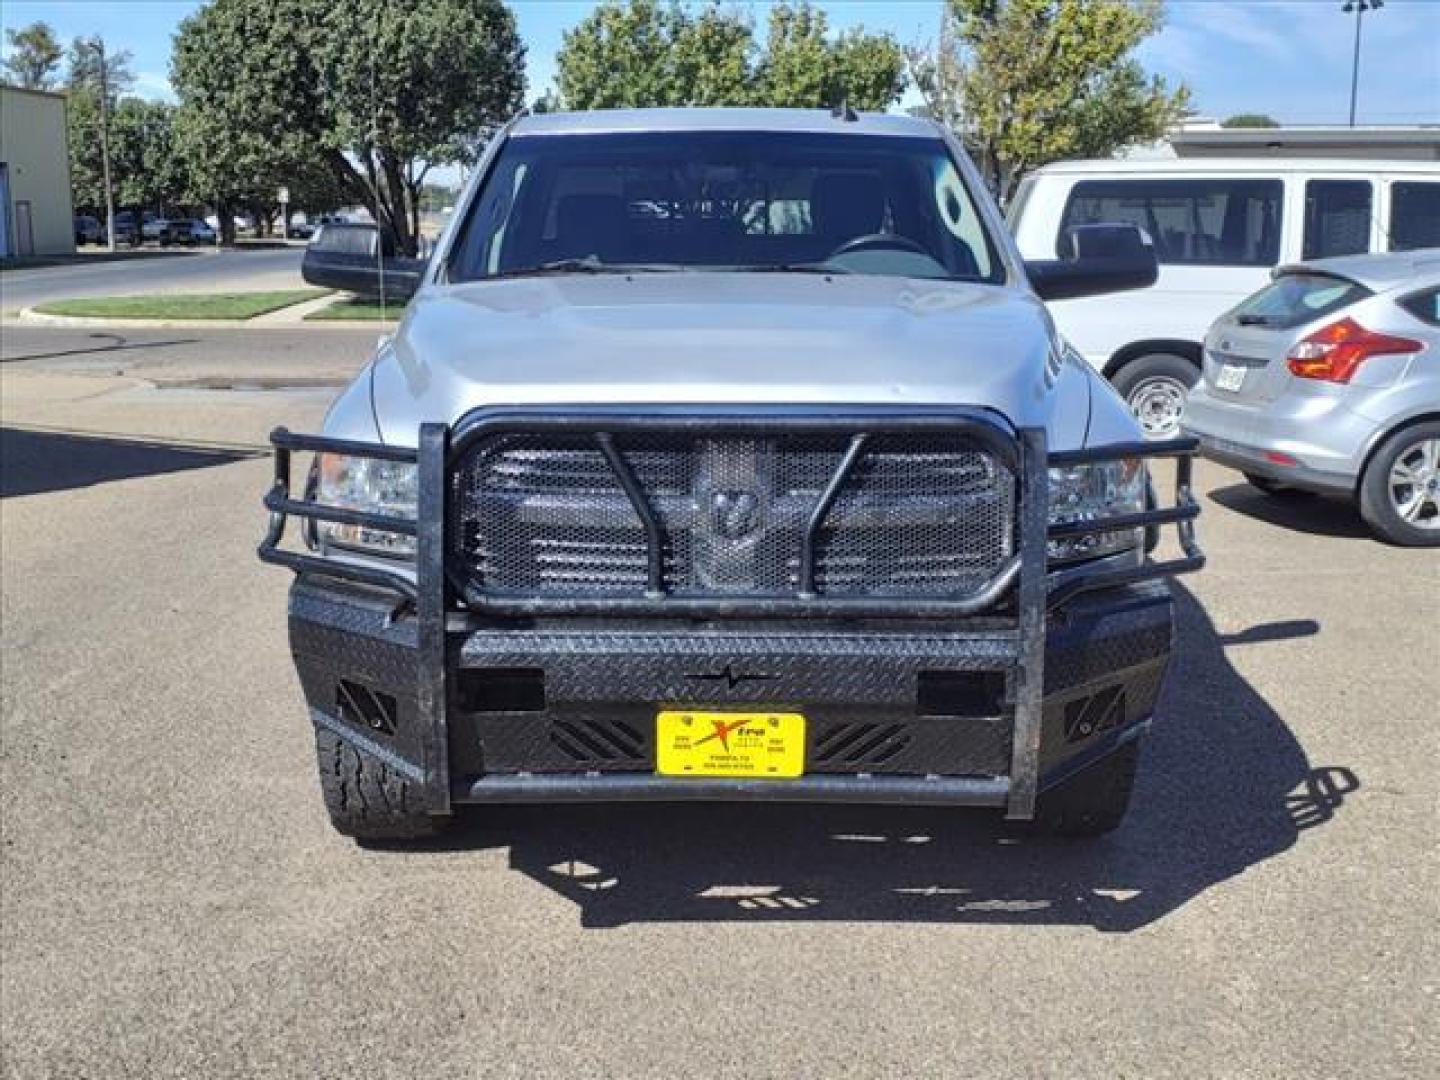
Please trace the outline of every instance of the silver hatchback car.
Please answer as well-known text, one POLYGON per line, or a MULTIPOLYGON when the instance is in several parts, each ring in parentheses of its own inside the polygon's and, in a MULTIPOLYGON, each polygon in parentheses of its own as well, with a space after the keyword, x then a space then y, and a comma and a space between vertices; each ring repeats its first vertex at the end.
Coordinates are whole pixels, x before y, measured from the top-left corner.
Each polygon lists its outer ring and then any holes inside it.
POLYGON ((1183 426, 1199 439, 1204 456, 1241 470, 1252 484, 1270 494, 1309 490, 1353 498, 1373 532, 1397 544, 1440 546, 1440 248, 1419 251, 1326 259, 1277 268, 1270 284, 1218 319, 1205 340, 1202 380, 1190 391, 1183 426))

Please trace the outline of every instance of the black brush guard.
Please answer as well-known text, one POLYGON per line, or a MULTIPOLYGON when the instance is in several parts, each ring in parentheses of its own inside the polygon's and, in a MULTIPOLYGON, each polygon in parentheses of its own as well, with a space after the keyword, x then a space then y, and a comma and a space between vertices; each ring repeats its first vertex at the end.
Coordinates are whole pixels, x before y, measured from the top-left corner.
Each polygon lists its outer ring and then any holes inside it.
POLYGON ((974 409, 749 407, 745 408, 639 406, 594 408, 512 407, 479 410, 456 425, 423 424, 416 449, 291 433, 283 427, 272 432, 275 481, 263 500, 271 522, 257 553, 262 560, 304 573, 392 590, 417 619, 419 716, 424 734, 423 783, 431 813, 448 814, 453 800, 494 802, 746 798, 1003 806, 1012 819, 1033 817, 1038 781, 1047 614, 1082 593, 1199 570, 1205 561, 1193 528, 1200 509, 1191 492, 1196 439, 1125 443, 1049 454, 1043 428, 1013 429, 993 413, 974 409), (452 792, 448 756, 447 631, 451 612, 517 616, 623 614, 629 616, 748 617, 775 616, 957 618, 993 612, 1014 594, 1014 616, 1005 663, 1013 668, 1014 733, 1009 777, 935 778, 804 777, 798 780, 673 780, 648 775, 486 776, 464 792, 452 792), (850 447, 812 512, 800 555, 799 586, 792 597, 676 597, 664 592, 657 519, 611 440, 617 433, 658 431, 727 434, 810 431, 851 435, 850 447), (496 597, 478 590, 449 564, 447 534, 454 517, 449 482, 452 472, 482 437, 557 432, 592 436, 646 529, 651 551, 647 587, 641 596, 496 597), (815 590, 815 548, 823 520, 867 439, 875 434, 960 433, 997 457, 1018 479, 1015 554, 981 587, 964 597, 828 597, 815 590), (1174 505, 1089 521, 1048 524, 1049 468, 1136 458, 1176 460, 1174 505), (417 520, 374 514, 293 497, 291 455, 298 451, 360 456, 418 466, 417 520), (1121 568, 1080 565, 1051 571, 1046 541, 1140 528, 1150 533, 1169 523, 1177 526, 1181 557, 1121 568), (415 560, 335 558, 281 548, 290 517, 354 525, 415 537, 415 560))

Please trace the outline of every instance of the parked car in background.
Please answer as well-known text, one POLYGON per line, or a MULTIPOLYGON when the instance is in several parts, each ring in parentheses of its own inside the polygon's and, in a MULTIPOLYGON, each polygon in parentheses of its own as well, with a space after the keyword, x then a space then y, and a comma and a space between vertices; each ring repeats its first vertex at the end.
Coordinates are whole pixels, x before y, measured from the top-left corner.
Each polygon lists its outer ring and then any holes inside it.
POLYGON ((159 241, 169 223, 167 219, 151 216, 147 216, 142 224, 141 231, 142 241, 159 241))
POLYGON ((1440 167, 1435 162, 1255 158, 1063 162, 1042 168, 1023 181, 1007 214, 1018 245, 1027 258, 1055 258, 1073 227, 1098 222, 1131 222, 1145 231, 1155 246, 1161 276, 1153 288, 1113 297, 1066 300, 1050 305, 1061 333, 1121 391, 1149 437, 1164 438, 1177 432, 1188 388, 1199 378, 1203 337, 1215 318, 1267 282, 1270 270, 1281 263, 1371 252, 1401 251, 1440 246, 1440 167))
POLYGON ((1279 268, 1272 282, 1216 321, 1205 341, 1203 379, 1191 390, 1182 426, 1199 438, 1204 455, 1241 470, 1253 485, 1279 498, 1310 490, 1355 499, 1365 520, 1378 535, 1402 545, 1440 546, 1440 250, 1311 261, 1279 268))
POLYGON ((179 219, 167 221, 161 230, 159 239, 162 246, 174 244, 190 246, 201 244, 214 244, 216 240, 216 231, 206 222, 199 219, 179 219))
POLYGON ((292 221, 288 226, 287 237, 293 239, 310 239, 313 235, 316 227, 307 221, 292 221))
POLYGON ((116 214, 114 220, 115 239, 117 244, 125 244, 132 247, 137 246, 141 243, 142 237, 139 224, 133 211, 123 211, 116 214))
POLYGON ((75 242, 77 246, 88 244, 100 245, 106 243, 106 235, 104 227, 97 218, 87 215, 77 215, 74 219, 74 226, 75 242))

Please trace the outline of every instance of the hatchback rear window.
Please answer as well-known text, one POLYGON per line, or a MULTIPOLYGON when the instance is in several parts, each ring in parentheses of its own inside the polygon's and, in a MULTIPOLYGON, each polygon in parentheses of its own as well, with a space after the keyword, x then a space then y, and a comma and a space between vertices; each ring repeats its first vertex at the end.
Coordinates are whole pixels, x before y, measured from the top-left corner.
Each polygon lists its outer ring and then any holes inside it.
POLYGON ((1342 278, 1316 273, 1295 273, 1281 276, 1233 309, 1227 318, 1234 323, 1278 329, 1293 328, 1335 312, 1371 295, 1370 290, 1342 278))

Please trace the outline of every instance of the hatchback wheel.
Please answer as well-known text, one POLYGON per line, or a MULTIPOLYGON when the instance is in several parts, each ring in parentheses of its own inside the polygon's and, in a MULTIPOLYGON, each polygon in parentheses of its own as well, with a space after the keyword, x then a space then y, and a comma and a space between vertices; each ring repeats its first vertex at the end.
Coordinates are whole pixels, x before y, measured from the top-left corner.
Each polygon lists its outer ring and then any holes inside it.
POLYGON ((1362 476, 1360 487, 1360 509, 1365 520, 1376 533, 1394 543, 1409 546, 1440 546, 1440 422, 1431 421, 1413 426, 1390 436, 1375 453, 1362 476))
POLYGON ((1199 377, 1195 366, 1182 357, 1170 354, 1153 354, 1141 357, 1129 363, 1115 375, 1113 382, 1139 423, 1145 438, 1149 440, 1160 440, 1178 437, 1187 393, 1199 377))

